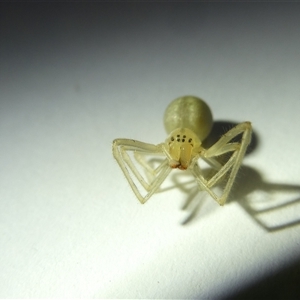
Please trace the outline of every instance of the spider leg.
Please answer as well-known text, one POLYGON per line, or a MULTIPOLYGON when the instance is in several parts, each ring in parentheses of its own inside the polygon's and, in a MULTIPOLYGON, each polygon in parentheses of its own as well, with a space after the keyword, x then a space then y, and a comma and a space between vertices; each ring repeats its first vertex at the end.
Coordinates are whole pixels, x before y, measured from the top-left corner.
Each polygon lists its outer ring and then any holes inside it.
POLYGON ((150 186, 149 191, 144 197, 142 202, 141 200, 142 205, 143 204, 155 193, 166 178, 171 171, 172 170, 169 165, 167 159, 165 159, 163 163, 161 165, 161 170, 157 177, 153 180, 150 186))
POLYGON ((211 197, 219 203, 219 197, 214 193, 210 187, 209 188, 208 182, 203 176, 200 168, 198 164, 195 164, 191 170, 191 172, 195 177, 197 183, 201 191, 202 190, 203 190, 209 193, 211 197))
MULTIPOLYGON (((145 175, 147 179, 147 182, 153 182, 155 178, 161 171, 161 170, 164 166, 163 162, 162 164, 163 157, 157 157, 160 156, 165 156, 165 154, 163 153, 151 153, 141 152, 136 150, 135 152, 134 150, 134 157, 137 162, 141 165, 145 172, 145 175), (146 159, 147 155, 149 158, 149 155, 152 155, 152 157, 148 162, 146 159), (154 162, 158 160, 158 165, 155 169, 154 165, 154 162)), ((162 191, 159 186, 158 186, 155 192, 159 192, 162 191)))
POLYGON ((148 171, 153 172, 155 176, 153 180, 149 183, 146 181, 137 168, 128 154, 131 150, 134 154, 135 159, 136 157, 136 152, 144 154, 151 154, 162 155, 162 150, 161 145, 154 145, 133 140, 127 139, 116 139, 113 143, 113 154, 121 168, 133 191, 139 200, 142 204, 146 202, 156 191, 168 175, 170 173, 171 169, 168 164, 168 160, 166 159, 155 169, 148 165, 145 161, 137 160, 138 163, 148 171), (143 196, 140 190, 136 185, 137 181, 145 189, 147 193, 143 196))
POLYGON ((251 140, 251 137, 252 127, 250 122, 245 122, 240 124, 239 124, 230 130, 226 133, 213 145, 208 149, 205 152, 204 156, 207 157, 211 157, 218 156, 225 153, 236 150, 236 148, 240 147, 243 148, 241 154, 245 149, 244 153, 245 152, 247 147, 251 140), (229 143, 232 139, 242 133, 243 133, 241 143, 229 143))
POLYGON ((220 205, 224 205, 228 197, 230 191, 234 182, 237 172, 241 165, 244 155, 249 144, 251 139, 251 134, 252 130, 250 122, 246 122, 238 125, 229 131, 224 135, 220 138, 221 139, 208 149, 203 151, 203 159, 209 162, 213 162, 212 165, 218 167, 218 162, 213 158, 215 157, 229 152, 233 152, 231 156, 228 161, 224 164, 214 176, 208 180, 207 180, 202 176, 201 171, 197 163, 194 164, 191 170, 195 177, 200 188, 206 190, 220 205), (226 173, 229 173, 229 177, 227 181, 221 196, 217 196, 211 189, 226 173), (234 142, 230 143, 231 139, 241 134, 242 134, 241 142, 234 142))
POLYGON ((202 157, 203 160, 209 165, 216 170, 220 170, 222 168, 222 164, 215 159, 216 158, 210 157, 211 158, 202 157))
POLYGON ((158 174, 160 172, 160 168, 162 165, 163 164, 159 164, 159 166, 155 168, 149 164, 151 163, 149 162, 147 162, 145 158, 147 154, 148 155, 159 155, 163 156, 165 154, 163 153, 150 153, 142 152, 137 150, 135 151, 134 152, 134 157, 139 164, 144 168, 146 172, 145 172, 148 179, 148 182, 153 180, 154 176, 158 174))

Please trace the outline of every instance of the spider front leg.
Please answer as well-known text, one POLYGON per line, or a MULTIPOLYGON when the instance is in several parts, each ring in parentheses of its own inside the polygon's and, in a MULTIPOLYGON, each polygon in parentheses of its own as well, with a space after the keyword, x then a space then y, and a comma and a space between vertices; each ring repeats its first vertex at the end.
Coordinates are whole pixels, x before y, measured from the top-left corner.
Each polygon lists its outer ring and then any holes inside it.
POLYGON ((170 173, 171 169, 168 164, 168 160, 164 159, 162 163, 155 169, 150 166, 144 161, 139 158, 140 156, 138 153, 154 155, 162 155, 163 153, 161 146, 161 144, 157 145, 154 145, 133 140, 127 139, 116 139, 113 143, 113 154, 120 166, 133 191, 141 203, 144 204, 157 190, 162 183, 168 175, 170 173), (153 171, 154 176, 155 176, 151 182, 147 182, 143 176, 135 165, 128 152, 133 152, 133 156, 140 165, 145 168, 145 170, 149 172, 153 171), (143 197, 141 190, 137 186, 137 182, 145 189, 146 193, 143 197))
POLYGON ((204 159, 213 162, 217 165, 217 160, 214 158, 226 153, 232 152, 232 154, 228 161, 224 164, 214 176, 208 180, 207 180, 202 176, 201 171, 197 163, 193 164, 192 172, 196 178, 200 188, 206 190, 220 205, 224 205, 227 199, 237 174, 238 170, 240 167, 247 148, 251 140, 251 136, 252 128, 250 122, 245 122, 238 125, 232 129, 222 136, 218 142, 217 142, 207 150, 203 150, 202 155, 204 159), (211 188, 219 182, 219 181, 227 172, 229 176, 223 191, 220 197, 213 192, 211 188), (242 133, 242 136, 240 142, 234 142, 230 143, 231 140, 242 133))

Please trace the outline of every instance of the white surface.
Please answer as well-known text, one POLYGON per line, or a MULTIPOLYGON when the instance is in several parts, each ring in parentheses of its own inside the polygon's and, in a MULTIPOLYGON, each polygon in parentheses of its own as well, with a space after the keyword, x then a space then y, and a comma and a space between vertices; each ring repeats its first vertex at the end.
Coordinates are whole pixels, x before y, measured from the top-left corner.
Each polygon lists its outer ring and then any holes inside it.
POLYGON ((0 109, 0 297, 188 298, 214 299, 237 293, 245 287, 300 259, 300 169, 299 162, 300 94, 299 75, 300 65, 299 4, 241 4, 106 4, 73 4, 1 5, 0 109), (162 118, 165 107, 173 98, 188 94, 196 95, 206 100, 212 108, 215 120, 233 122, 252 121, 258 140, 258 146, 246 157, 231 200, 225 207, 220 207, 207 196, 199 193, 189 209, 181 210, 188 196, 177 188, 155 195, 143 206, 135 197, 111 153, 111 141, 120 136, 157 144, 165 139, 162 118), (182 225, 198 203, 199 209, 187 224, 182 225))

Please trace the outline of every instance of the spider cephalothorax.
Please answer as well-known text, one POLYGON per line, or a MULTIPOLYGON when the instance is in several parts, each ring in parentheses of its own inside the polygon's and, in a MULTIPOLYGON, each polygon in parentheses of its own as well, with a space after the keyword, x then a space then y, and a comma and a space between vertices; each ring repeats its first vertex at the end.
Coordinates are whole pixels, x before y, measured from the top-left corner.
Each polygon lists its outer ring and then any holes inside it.
POLYGON ((169 159, 169 164, 171 168, 177 168, 182 170, 186 170, 189 166, 192 160, 201 150, 201 143, 198 137, 190 129, 186 128, 179 128, 171 132, 169 136, 166 140, 164 146, 163 144, 163 149, 166 155, 169 159))

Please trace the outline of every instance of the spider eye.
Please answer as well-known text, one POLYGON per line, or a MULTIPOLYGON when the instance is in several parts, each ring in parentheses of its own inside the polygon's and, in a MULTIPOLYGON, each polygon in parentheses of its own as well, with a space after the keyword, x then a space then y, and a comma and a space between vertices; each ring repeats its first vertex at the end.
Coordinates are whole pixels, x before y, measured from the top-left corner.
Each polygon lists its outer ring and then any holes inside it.
POLYGON ((172 141, 174 141, 174 137, 172 135, 171 140, 172 141))
POLYGON ((192 138, 191 138, 187 141, 191 143, 192 142, 192 138))
POLYGON ((182 139, 182 142, 185 142, 185 139, 182 139))

